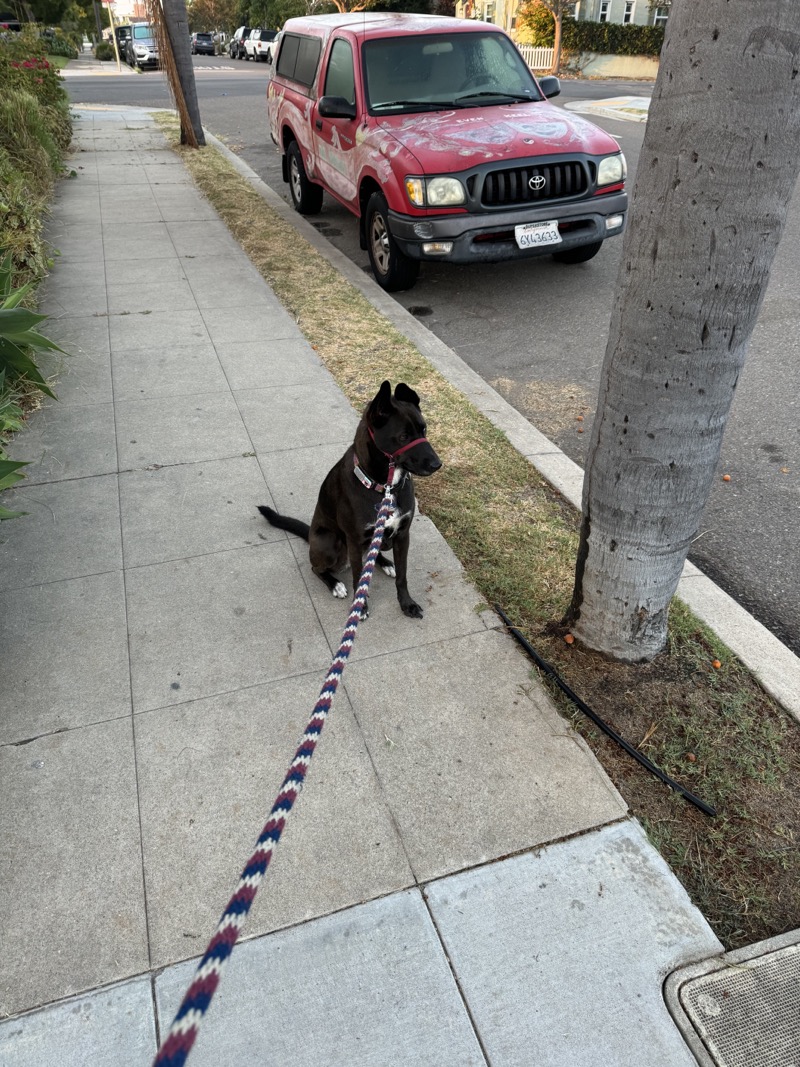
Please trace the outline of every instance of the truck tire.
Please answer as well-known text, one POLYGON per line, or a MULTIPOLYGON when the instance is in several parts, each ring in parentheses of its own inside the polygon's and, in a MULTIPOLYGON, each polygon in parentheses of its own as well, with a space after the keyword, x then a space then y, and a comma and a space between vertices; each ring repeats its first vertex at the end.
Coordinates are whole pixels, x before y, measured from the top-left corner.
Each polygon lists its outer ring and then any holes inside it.
POLYGON ((553 253, 553 259, 558 262, 566 264, 577 264, 586 262, 594 257, 599 251, 602 245, 602 241, 558 252, 553 253))
POLYGON ((378 284, 388 292, 396 292, 410 289, 416 282, 419 272, 420 262, 406 256, 397 245, 389 229, 387 201, 381 192, 373 192, 367 203, 365 218, 365 229, 369 259, 378 284))
POLYGON ((309 180, 306 174, 302 159, 302 154, 296 141, 291 141, 287 151, 287 165, 291 198, 295 208, 301 215, 314 215, 319 213, 322 207, 323 189, 309 180))

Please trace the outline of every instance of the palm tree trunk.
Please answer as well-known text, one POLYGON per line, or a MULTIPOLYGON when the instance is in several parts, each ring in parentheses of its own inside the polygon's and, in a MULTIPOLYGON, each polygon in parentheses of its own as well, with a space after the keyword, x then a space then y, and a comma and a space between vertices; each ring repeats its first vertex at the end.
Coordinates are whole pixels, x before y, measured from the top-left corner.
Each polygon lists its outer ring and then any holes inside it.
POLYGON ((800 165, 800 31, 796 0, 708 0, 673 5, 639 164, 589 451, 583 498, 583 518, 573 599, 567 618, 576 636, 590 647, 626 661, 649 660, 665 646, 668 608, 709 494, 734 393, 763 296, 800 165))
MULTIPOLYGON (((187 13, 185 0, 164 0, 161 4, 164 27, 169 40, 170 50, 166 55, 162 49, 162 63, 166 70, 179 115, 181 127, 181 143, 196 147, 205 145, 189 42, 190 38, 187 13)), ((150 0, 152 7, 158 0, 150 0)))

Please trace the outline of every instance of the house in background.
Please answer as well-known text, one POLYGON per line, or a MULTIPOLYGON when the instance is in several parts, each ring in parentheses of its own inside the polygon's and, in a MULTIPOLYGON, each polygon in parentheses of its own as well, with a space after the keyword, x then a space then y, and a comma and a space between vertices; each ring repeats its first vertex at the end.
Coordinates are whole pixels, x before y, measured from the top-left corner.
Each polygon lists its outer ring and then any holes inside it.
MULTIPOLYGON (((669 3, 659 6, 651 6, 650 0, 576 0, 574 7, 575 19, 602 22, 612 22, 624 24, 665 26, 669 13, 669 3)), ((476 19, 497 25, 513 36, 520 0, 457 0, 455 7, 455 17, 476 19)))
POLYGON ((665 26, 669 15, 669 3, 662 6, 653 5, 647 0, 575 0, 575 18, 581 20, 627 24, 665 26))
POLYGON ((144 0, 113 0, 112 9, 114 20, 117 25, 121 25, 136 22, 148 22, 148 17, 146 7, 144 0))
POLYGON ((520 5, 520 0, 456 0, 455 7, 455 16, 459 18, 472 19, 495 24, 513 36, 516 13, 520 5))

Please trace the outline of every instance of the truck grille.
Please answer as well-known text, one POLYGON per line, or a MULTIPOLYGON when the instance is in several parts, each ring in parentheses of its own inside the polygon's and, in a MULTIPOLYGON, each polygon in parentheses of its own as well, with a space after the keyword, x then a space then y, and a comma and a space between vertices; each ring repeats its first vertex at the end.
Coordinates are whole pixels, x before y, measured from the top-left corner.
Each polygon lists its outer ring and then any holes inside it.
POLYGON ((483 207, 507 206, 576 197, 586 193, 588 186, 588 176, 583 163, 574 160, 541 165, 531 165, 487 172, 484 178, 481 200, 483 207))

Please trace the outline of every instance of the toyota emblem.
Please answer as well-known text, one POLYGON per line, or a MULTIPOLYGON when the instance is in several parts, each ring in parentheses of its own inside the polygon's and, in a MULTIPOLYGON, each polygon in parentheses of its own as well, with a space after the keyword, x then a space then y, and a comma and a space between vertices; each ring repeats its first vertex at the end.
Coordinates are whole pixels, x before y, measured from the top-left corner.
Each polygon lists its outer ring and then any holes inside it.
POLYGON ((544 188, 546 181, 545 177, 540 175, 535 175, 529 179, 529 188, 533 191, 539 191, 544 188))

